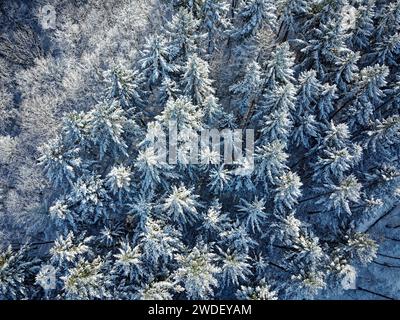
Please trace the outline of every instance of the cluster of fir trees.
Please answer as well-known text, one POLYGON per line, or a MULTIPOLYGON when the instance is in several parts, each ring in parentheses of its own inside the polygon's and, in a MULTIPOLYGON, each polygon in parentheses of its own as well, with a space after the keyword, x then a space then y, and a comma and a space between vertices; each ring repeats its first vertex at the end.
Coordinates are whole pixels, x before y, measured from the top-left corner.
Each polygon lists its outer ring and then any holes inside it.
POLYGON ((149 38, 131 65, 119 65, 105 73, 107 88, 102 100, 85 112, 73 112, 65 115, 58 137, 41 147, 39 162, 52 186, 46 213, 52 220, 52 230, 37 235, 45 241, 16 248, 5 248, 0 255, 0 297, 7 299, 23 298, 44 299, 207 299, 212 298, 265 299, 309 298, 336 294, 342 290, 353 289, 358 269, 376 259, 378 244, 368 233, 369 226, 395 205, 399 195, 399 170, 400 34, 400 2, 372 0, 259 0, 237 1, 209 0, 176 0, 158 4, 165 6, 165 25, 149 38), (199 131, 206 128, 255 128, 255 170, 248 170, 246 161, 231 165, 215 164, 212 150, 201 155, 210 159, 209 164, 193 165, 180 161, 175 166, 162 161, 151 139, 175 120, 179 129, 178 143, 183 145, 191 139, 184 129, 199 131), (49 276, 43 266, 54 268, 55 286, 45 286, 49 276))

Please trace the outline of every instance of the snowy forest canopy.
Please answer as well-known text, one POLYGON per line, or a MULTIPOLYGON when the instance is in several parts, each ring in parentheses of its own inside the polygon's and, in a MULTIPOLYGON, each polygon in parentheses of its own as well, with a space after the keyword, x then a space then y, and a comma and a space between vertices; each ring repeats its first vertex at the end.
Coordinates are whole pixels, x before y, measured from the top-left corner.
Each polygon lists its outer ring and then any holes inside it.
POLYGON ((380 0, 59 0, 5 1, 0 2, 0 299, 400 299, 400 115, 400 1, 380 0), (186 132, 210 129, 255 129, 254 166, 249 171, 247 160, 224 164, 213 150, 201 149, 202 163, 194 164, 179 160, 175 165, 161 160, 154 140, 173 120, 179 128, 178 145, 183 147, 194 138, 186 132))

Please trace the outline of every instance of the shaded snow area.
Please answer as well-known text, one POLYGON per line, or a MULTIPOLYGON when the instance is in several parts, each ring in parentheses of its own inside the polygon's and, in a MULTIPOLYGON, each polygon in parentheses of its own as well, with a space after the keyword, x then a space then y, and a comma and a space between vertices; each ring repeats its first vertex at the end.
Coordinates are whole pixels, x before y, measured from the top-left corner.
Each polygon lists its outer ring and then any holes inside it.
MULTIPOLYGON (((360 271, 359 279, 357 284, 364 289, 370 289, 373 293, 371 294, 364 290, 365 296, 361 296, 364 298, 381 298, 385 299, 385 297, 376 294, 380 294, 395 299, 400 299, 399 294, 400 290, 399 283, 399 260, 400 262, 399 252, 400 240, 399 242, 400 228, 400 206, 397 206, 389 210, 387 215, 382 215, 381 218, 374 220, 374 223, 370 224, 369 231, 379 243, 379 249, 375 261, 369 266, 360 271)), ((356 300, 358 298, 353 293, 351 297, 356 300)))
POLYGON ((25 299, 203 299, 286 300, 291 299, 400 300, 400 0, 53 0, 4 0, 0 2, 0 300, 25 299))

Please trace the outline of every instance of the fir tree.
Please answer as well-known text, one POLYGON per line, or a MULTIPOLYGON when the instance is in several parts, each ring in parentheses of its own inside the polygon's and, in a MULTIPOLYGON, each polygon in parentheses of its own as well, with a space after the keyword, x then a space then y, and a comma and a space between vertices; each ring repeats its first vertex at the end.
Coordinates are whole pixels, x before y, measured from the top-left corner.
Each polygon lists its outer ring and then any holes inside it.
POLYGON ((268 0, 251 0, 245 2, 239 13, 240 19, 242 20, 242 24, 238 30, 236 30, 232 33, 232 37, 240 39, 241 38, 245 38, 256 35, 254 34, 266 25, 270 28, 274 29, 276 25, 276 17, 275 13, 276 9, 273 2, 268 0))
POLYGON ((202 19, 201 26, 207 33, 207 53, 212 54, 215 49, 219 49, 218 42, 224 38, 224 32, 230 27, 230 23, 226 16, 228 12, 229 8, 228 3, 224 0, 205 0, 202 6, 201 11, 202 19))
POLYGON ((200 106, 204 106, 206 102, 215 92, 212 86, 212 82, 209 78, 208 64, 200 58, 195 54, 190 56, 184 69, 184 73, 182 78, 183 92, 186 97, 190 97, 194 104, 200 106))
POLYGON ((198 45, 199 40, 204 36, 202 34, 198 35, 198 30, 200 25, 200 21, 193 17, 192 13, 185 9, 181 8, 172 18, 172 20, 167 24, 166 29, 166 34, 169 38, 168 51, 171 58, 175 60, 179 60, 183 62, 186 62, 189 56, 195 53, 199 50, 198 45))
POLYGON ((158 85, 171 74, 177 71, 177 67, 170 63, 171 52, 169 50, 164 39, 159 36, 151 36, 147 41, 142 51, 141 58, 138 62, 140 66, 142 72, 150 88, 154 85, 158 85))

